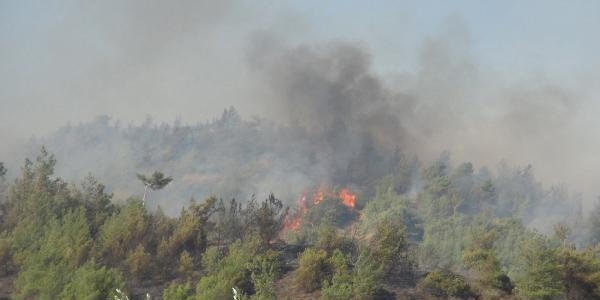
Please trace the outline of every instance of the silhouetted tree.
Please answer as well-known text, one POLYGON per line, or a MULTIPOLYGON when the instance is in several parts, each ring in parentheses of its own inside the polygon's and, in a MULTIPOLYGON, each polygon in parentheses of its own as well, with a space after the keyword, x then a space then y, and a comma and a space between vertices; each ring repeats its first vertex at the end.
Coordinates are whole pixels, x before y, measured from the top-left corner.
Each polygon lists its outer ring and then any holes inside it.
POLYGON ((146 176, 141 174, 137 174, 137 178, 143 183, 145 187, 143 196, 142 201, 145 206, 145 202, 148 188, 152 190, 158 190, 163 188, 170 183, 173 179, 170 177, 166 177, 163 173, 156 171, 150 176, 146 176))

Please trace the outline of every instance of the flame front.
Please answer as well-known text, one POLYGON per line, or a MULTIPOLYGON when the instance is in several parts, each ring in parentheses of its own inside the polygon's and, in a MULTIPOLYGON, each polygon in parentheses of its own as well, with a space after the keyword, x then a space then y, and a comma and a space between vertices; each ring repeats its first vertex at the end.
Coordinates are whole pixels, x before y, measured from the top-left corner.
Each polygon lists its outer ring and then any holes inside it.
POLYGON ((342 204, 350 208, 354 208, 356 204, 356 195, 351 193, 348 189, 344 188, 342 189, 341 189, 339 193, 339 197, 342 201, 342 204))
POLYGON ((334 197, 339 199, 343 205, 351 209, 355 209, 357 196, 351 192, 348 188, 341 188, 337 194, 331 191, 329 191, 325 185, 321 185, 321 187, 313 194, 312 203, 308 203, 306 193, 302 194, 300 198, 299 196, 297 209, 294 213, 287 216, 284 222, 283 232, 294 231, 299 231, 303 217, 309 212, 310 207, 318 205, 327 197, 334 197))
POLYGON ((303 216, 308 212, 308 208, 306 204, 306 196, 304 193, 298 200, 298 205, 297 209, 293 215, 287 215, 284 221, 284 225, 283 232, 290 231, 297 231, 300 227, 303 216))
POLYGON ((314 194, 313 199, 313 204, 316 205, 323 201, 327 192, 327 189, 325 185, 321 185, 321 186, 318 191, 314 194))

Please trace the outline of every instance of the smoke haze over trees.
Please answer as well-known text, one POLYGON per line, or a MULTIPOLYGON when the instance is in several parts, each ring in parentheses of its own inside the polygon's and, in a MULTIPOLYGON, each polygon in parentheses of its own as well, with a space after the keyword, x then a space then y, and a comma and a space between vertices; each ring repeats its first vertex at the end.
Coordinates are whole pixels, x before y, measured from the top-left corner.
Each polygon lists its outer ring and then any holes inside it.
POLYGON ((599 180, 600 91, 598 78, 600 42, 592 37, 600 26, 600 3, 563 4, 558 1, 436 4, 425 1, 362 3, 303 1, 164 1, 111 0, 94 3, 0 1, 0 298, 31 299, 103 299, 115 296, 118 287, 134 298, 148 293, 166 299, 227 299, 235 292, 249 299, 428 299, 432 298, 533 299, 600 299, 600 223, 599 180))
MULTIPOLYGON (((493 43, 474 26, 469 11, 435 18, 436 22, 417 34, 410 31, 418 22, 405 17, 416 8, 412 3, 398 12, 396 32, 382 25, 372 29, 393 41, 407 41, 383 47, 380 41, 350 25, 350 20, 336 20, 348 25, 347 31, 339 30, 338 36, 309 22, 319 17, 291 4, 272 4, 271 9, 261 10, 243 1, 195 2, 185 1, 167 5, 158 1, 142 4, 132 0, 88 6, 76 5, 60 7, 30 3, 26 5, 3 4, 10 17, 2 18, 2 77, 5 83, 0 96, 3 143, 0 150, 1 155, 14 155, 13 148, 33 135, 43 139, 65 123, 87 123, 99 115, 107 115, 121 121, 121 127, 143 123, 148 114, 161 123, 179 118, 184 124, 208 121, 232 104, 246 120, 256 115, 262 119, 297 128, 302 140, 314 145, 316 158, 323 166, 314 172, 335 180, 349 163, 371 152, 388 155, 398 147, 405 153, 417 153, 424 160, 434 159, 446 149, 455 159, 493 167, 503 160, 516 165, 533 164, 539 177, 551 184, 566 183, 575 190, 584 193, 588 205, 600 192, 594 187, 600 172, 588 166, 600 148, 590 136, 595 135, 597 104, 592 77, 581 64, 572 61, 574 76, 558 77, 553 65, 572 57, 557 57, 546 65, 552 72, 547 73, 515 63, 502 65, 482 54, 481 48, 493 43), (44 16, 33 21, 20 18, 31 11, 44 16), (42 52, 33 49, 41 45, 50 50, 42 52), (18 51, 26 46, 30 51, 18 51)), ((543 22, 561 8, 550 3, 540 14, 543 22)), ((509 36, 515 42, 522 42, 517 37, 509 36)), ((507 13, 507 18, 522 18, 507 13)))

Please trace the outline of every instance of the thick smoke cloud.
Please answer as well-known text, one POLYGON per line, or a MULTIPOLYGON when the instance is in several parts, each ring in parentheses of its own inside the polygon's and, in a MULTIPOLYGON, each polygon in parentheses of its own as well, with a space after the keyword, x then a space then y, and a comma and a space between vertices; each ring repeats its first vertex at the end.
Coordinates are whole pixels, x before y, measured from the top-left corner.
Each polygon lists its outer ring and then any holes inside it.
MULTIPOLYGON (((390 159, 398 149, 405 153, 414 153, 427 162, 447 149, 455 162, 471 161, 477 166, 494 166, 503 159, 512 165, 533 165, 539 178, 549 184, 564 182, 590 199, 600 192, 595 186, 600 172, 591 166, 600 147, 591 137, 598 133, 593 81, 584 81, 586 88, 572 89, 542 76, 500 74, 480 60, 473 50, 473 38, 460 17, 449 18, 438 31, 411 46, 416 52, 413 69, 381 74, 382 57, 366 43, 315 38, 296 28, 256 30, 289 23, 238 1, 117 1, 53 8, 57 15, 39 27, 32 26, 26 41, 10 26, 2 26, 3 37, 0 49, 0 77, 7 88, 0 90, 1 103, 0 118, 5 125, 0 130, 1 137, 41 135, 28 150, 0 145, 0 153, 17 163, 25 156, 33 156, 38 145, 45 144, 65 162, 61 175, 73 180, 91 172, 105 179, 120 178, 113 188, 125 195, 137 192, 137 182, 123 184, 137 172, 161 169, 176 176, 180 200, 212 193, 247 197, 250 192, 273 192, 292 198, 305 187, 327 181, 332 185, 365 184, 388 171, 390 159), (222 128, 200 125, 202 134, 180 125, 193 133, 183 139, 152 140, 152 133, 127 127, 130 122, 141 123, 148 114, 161 121, 171 121, 179 115, 184 122, 205 122, 232 104, 247 122, 238 132, 211 136, 222 128), (52 136, 46 133, 63 123, 87 122, 104 113, 122 121, 119 128, 93 123, 82 125, 101 129, 95 139, 86 138, 88 147, 81 146, 76 134, 64 140, 68 126, 52 136), (160 157, 139 158, 147 149, 128 140, 136 136, 154 150, 169 146, 160 157), (202 150, 190 147, 202 140, 202 150), (127 169, 123 174, 113 175, 118 168, 127 169), (147 141, 137 136, 147 134, 147 141)), ((10 24, 10 18, 2 18, 1 25, 10 24)), ((11 173, 19 171, 16 163, 12 163, 11 173)), ((82 130, 77 134, 85 136, 90 131, 82 130)))
POLYGON ((582 99, 563 88, 545 81, 512 83, 479 64, 470 52, 470 38, 468 28, 458 19, 450 19, 444 29, 424 42, 419 51, 419 63, 417 72, 407 74, 392 82, 373 71, 369 50, 358 44, 338 42, 317 44, 295 43, 263 33, 255 35, 251 41, 247 56, 249 64, 271 92, 264 104, 278 120, 285 120, 303 132, 313 147, 325 177, 336 183, 361 182, 387 171, 382 167, 396 148, 405 153, 415 153, 426 160, 435 159, 443 150, 449 150, 456 161, 471 161, 480 166, 493 167, 502 160, 521 165, 533 164, 543 180, 549 184, 574 183, 575 189, 583 188, 586 193, 592 192, 579 183, 582 179, 576 166, 565 162, 563 150, 582 135, 573 124, 580 111, 582 99))
POLYGON ((400 122, 400 115, 392 108, 392 101, 405 101, 400 97, 396 97, 383 87, 380 81, 370 70, 370 58, 364 50, 351 44, 335 43, 315 47, 303 45, 293 47, 282 45, 263 36, 255 39, 248 53, 249 64, 262 76, 274 93, 269 106, 274 108, 294 128, 303 132, 306 140, 298 140, 299 143, 308 142, 312 145, 315 156, 328 179, 336 183, 375 176, 368 171, 368 164, 378 164, 376 160, 391 155, 396 147, 400 147, 406 134, 400 122), (361 165, 357 170, 352 168, 361 165))

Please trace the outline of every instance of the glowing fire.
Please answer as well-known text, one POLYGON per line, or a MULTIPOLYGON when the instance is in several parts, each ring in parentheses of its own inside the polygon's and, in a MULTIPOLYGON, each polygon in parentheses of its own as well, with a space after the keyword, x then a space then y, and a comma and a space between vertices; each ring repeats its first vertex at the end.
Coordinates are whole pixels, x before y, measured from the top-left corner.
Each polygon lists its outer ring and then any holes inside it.
POLYGON ((324 200, 326 193, 326 187, 323 185, 322 184, 318 191, 314 194, 313 199, 313 204, 316 205, 317 205, 324 200))
POLYGON ((341 189, 339 193, 339 197, 342 201, 343 205, 344 205, 350 208, 354 208, 356 204, 356 195, 352 194, 348 189, 344 188, 342 189, 341 189))
POLYGON ((297 209, 294 214, 287 215, 284 221, 284 232, 289 230, 293 231, 297 231, 300 227, 302 218, 308 211, 308 207, 306 205, 306 195, 304 194, 298 199, 298 205, 297 209))
POLYGON ((329 191, 325 185, 321 185, 321 187, 313 194, 312 203, 308 203, 306 193, 301 195, 298 200, 298 205, 296 211, 292 214, 290 214, 285 218, 283 231, 286 232, 299 230, 303 217, 307 214, 310 207, 318 205, 327 197, 338 198, 343 205, 351 209, 354 209, 356 205, 356 195, 352 193, 348 188, 341 188, 337 194, 332 191, 329 191))

